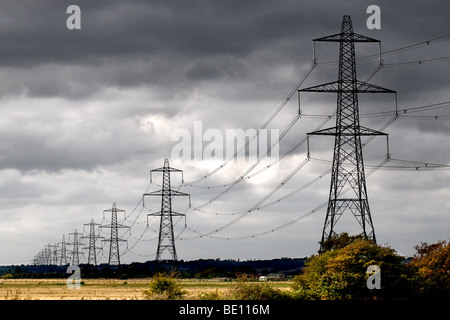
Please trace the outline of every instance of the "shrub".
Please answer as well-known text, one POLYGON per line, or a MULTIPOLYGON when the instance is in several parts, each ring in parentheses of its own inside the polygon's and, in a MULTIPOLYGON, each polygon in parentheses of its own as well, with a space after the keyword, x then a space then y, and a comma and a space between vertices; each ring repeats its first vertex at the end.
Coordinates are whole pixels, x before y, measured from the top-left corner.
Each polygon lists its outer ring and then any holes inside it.
POLYGON ((281 290, 272 287, 269 283, 255 282, 250 282, 246 276, 238 276, 236 283, 233 288, 231 294, 231 299, 242 300, 272 300, 289 299, 290 297, 289 293, 282 292, 281 290))
POLYGON ((226 298, 226 295, 222 295, 218 292, 217 288, 215 291, 207 292, 199 292, 197 295, 197 299, 200 300, 222 300, 226 298))
POLYGON ((145 298, 149 299, 158 300, 172 300, 181 299, 186 292, 181 289, 177 281, 178 275, 173 272, 171 273, 159 273, 154 276, 149 286, 149 290, 144 290, 143 294, 145 298))

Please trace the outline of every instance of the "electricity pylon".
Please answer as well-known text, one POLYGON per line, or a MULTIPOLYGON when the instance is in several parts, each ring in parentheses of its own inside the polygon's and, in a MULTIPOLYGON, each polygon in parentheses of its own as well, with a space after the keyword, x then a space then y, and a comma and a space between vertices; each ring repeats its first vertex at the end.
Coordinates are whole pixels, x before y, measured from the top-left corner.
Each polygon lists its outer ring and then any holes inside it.
POLYGON ((53 255, 52 245, 48 244, 45 248, 45 256, 46 264, 48 265, 52 265, 53 255))
POLYGON ((387 135, 385 133, 361 126, 359 119, 358 93, 396 93, 394 91, 357 80, 356 74, 355 47, 355 42, 381 42, 379 41, 353 32, 350 16, 344 15, 340 33, 316 39, 312 41, 340 42, 338 80, 329 83, 298 90, 302 92, 320 92, 337 93, 336 126, 308 133, 308 135, 327 135, 335 137, 334 151, 330 189, 327 211, 322 235, 320 252, 324 250, 323 243, 336 234, 334 230, 336 224, 343 213, 348 210, 355 216, 362 229, 362 237, 376 241, 374 228, 368 201, 362 149, 361 136, 370 136, 387 135), (352 191, 349 195, 345 194, 348 190, 352 191))
POLYGON ((79 240, 79 236, 83 234, 80 233, 76 231, 78 230, 76 228, 75 231, 73 233, 69 233, 69 239, 71 234, 72 236, 73 234, 73 242, 69 243, 72 245, 72 265, 79 265, 80 261, 79 256, 79 248, 80 244, 79 240))
POLYGON ((170 167, 168 159, 165 159, 163 168, 154 169, 150 171, 150 179, 152 182, 152 172, 162 172, 163 176, 163 181, 161 190, 143 194, 143 197, 148 196, 161 196, 161 211, 159 212, 147 214, 147 216, 160 216, 160 223, 157 252, 155 260, 158 261, 162 260, 162 255, 166 249, 174 261, 178 260, 175 246, 175 242, 173 226, 173 216, 185 216, 185 214, 172 211, 172 197, 177 196, 189 196, 189 207, 190 205, 190 195, 182 192, 176 191, 171 189, 170 174, 173 172, 180 172, 183 174, 182 170, 177 169, 170 167))
POLYGON ((60 264, 60 266, 68 265, 67 259, 67 255, 66 250, 67 252, 66 246, 65 237, 63 234, 62 239, 63 240, 59 243, 61 246, 60 264))
POLYGON ((107 212, 111 212, 111 219, 110 224, 102 225, 98 228, 110 228, 110 239, 105 239, 102 241, 110 242, 110 248, 108 264, 111 265, 116 265, 120 266, 120 261, 119 242, 128 241, 120 238, 119 239, 118 232, 118 228, 126 228, 130 229, 130 227, 125 225, 117 223, 117 213, 123 213, 126 219, 126 214, 125 210, 118 209, 115 202, 111 209, 103 210, 103 216, 107 212))
POLYGON ((96 246, 96 240, 99 238, 104 238, 97 233, 96 235, 96 233, 95 226, 99 226, 100 224, 94 222, 94 219, 91 219, 91 222, 83 225, 83 234, 84 232, 84 228, 85 226, 89 226, 89 236, 83 236, 80 238, 89 238, 88 257, 87 263, 96 266, 97 264, 96 253, 96 249, 98 249, 96 246))
POLYGON ((58 244, 55 243, 54 245, 50 245, 51 253, 51 264, 54 265, 58 265, 58 244))

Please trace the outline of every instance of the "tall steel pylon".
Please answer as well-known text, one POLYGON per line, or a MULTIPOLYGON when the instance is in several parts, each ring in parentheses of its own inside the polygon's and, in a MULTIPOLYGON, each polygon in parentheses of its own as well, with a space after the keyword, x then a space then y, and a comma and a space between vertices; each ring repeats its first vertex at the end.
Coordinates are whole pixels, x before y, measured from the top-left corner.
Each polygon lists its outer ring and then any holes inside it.
POLYGON ((62 236, 62 240, 59 244, 61 245, 60 265, 61 266, 68 265, 67 258, 67 253, 66 244, 67 244, 65 240, 65 235, 62 236))
POLYGON ((173 216, 185 216, 185 214, 172 211, 172 197, 177 196, 189 196, 189 207, 190 205, 190 195, 182 192, 176 191, 171 189, 171 182, 170 174, 173 172, 180 172, 183 174, 182 170, 177 169, 170 167, 168 159, 165 159, 163 168, 154 169, 150 171, 150 179, 152 182, 152 172, 162 172, 163 176, 163 181, 161 190, 143 194, 143 197, 148 196, 161 196, 161 211, 159 212, 147 214, 147 216, 160 216, 160 223, 158 244, 155 261, 159 261, 162 260, 162 255, 166 249, 171 256, 173 261, 177 261, 177 255, 175 245, 175 240, 173 226, 173 216))
POLYGON ((58 244, 55 243, 54 245, 50 245, 51 253, 51 264, 54 265, 58 265, 58 244))
POLYGON ((79 236, 82 234, 76 231, 78 230, 76 228, 73 233, 69 233, 69 238, 71 234, 72 236, 73 234, 73 242, 69 243, 72 245, 72 265, 80 265, 79 252, 80 241, 79 236))
POLYGON ((344 211, 351 211, 362 228, 362 237, 376 241, 376 237, 368 201, 361 140, 361 136, 369 136, 388 135, 382 132, 360 126, 358 100, 358 93, 396 93, 394 91, 357 80, 356 74, 355 47, 356 42, 381 42, 379 41, 353 32, 350 16, 344 15, 340 33, 316 39, 312 41, 340 42, 338 80, 328 83, 299 90, 301 92, 322 92, 337 93, 336 126, 308 133, 308 137, 312 135, 327 135, 335 137, 334 152, 328 206, 322 234, 320 251, 324 250, 323 243, 337 233, 333 230, 344 211), (350 194, 345 193, 350 190, 350 194))
POLYGON ((89 236, 83 236, 80 238, 89 238, 88 255, 87 263, 96 266, 97 264, 96 251, 98 248, 96 245, 96 240, 100 238, 104 238, 102 236, 98 235, 98 232, 96 233, 95 227, 100 225, 99 223, 95 223, 93 218, 92 218, 90 223, 84 224, 83 229, 85 226, 89 226, 89 236))
POLYGON ((118 228, 126 228, 130 229, 130 227, 125 225, 117 223, 117 214, 120 213, 126 214, 124 209, 118 209, 115 202, 111 208, 103 211, 103 216, 107 212, 111 212, 111 220, 110 224, 105 225, 101 225, 100 228, 109 228, 111 237, 109 239, 105 239, 102 241, 110 242, 110 248, 108 264, 111 265, 116 265, 120 266, 120 261, 119 242, 126 241, 118 237, 118 228))
POLYGON ((45 264, 47 265, 51 265, 52 254, 51 245, 49 244, 45 246, 44 252, 44 256, 45 264))

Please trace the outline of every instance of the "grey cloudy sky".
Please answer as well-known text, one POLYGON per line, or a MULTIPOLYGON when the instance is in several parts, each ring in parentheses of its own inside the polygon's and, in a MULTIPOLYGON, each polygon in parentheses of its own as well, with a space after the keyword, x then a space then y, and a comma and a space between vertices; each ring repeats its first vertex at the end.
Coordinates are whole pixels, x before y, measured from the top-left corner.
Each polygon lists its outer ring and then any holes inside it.
MULTIPOLYGON (((312 39, 339 32, 343 15, 351 15, 354 31, 382 41, 382 51, 389 51, 435 39, 440 40, 383 56, 385 66, 369 82, 397 91, 399 109, 405 109, 449 101, 449 60, 400 66, 404 62, 450 57, 450 37, 439 38, 450 33, 450 6, 446 0, 420 1, 304 1, 299 0, 221 1, 205 0, 183 1, 74 1, 0 0, 0 264, 27 263, 47 244, 54 244, 92 219, 100 223, 108 223, 101 213, 115 202, 128 213, 124 224, 132 225, 131 234, 124 234, 129 246, 122 246, 124 262, 151 260, 155 256, 158 221, 150 218, 148 229, 146 214, 159 208, 159 199, 148 199, 145 209, 140 201, 144 192, 159 189, 158 185, 149 183, 149 170, 162 166, 175 144, 170 138, 175 129, 193 130, 194 121, 202 121, 203 129, 257 128, 273 112, 312 62, 312 39), (381 7, 381 30, 368 30, 366 8, 372 3, 381 7), (68 30, 66 9, 71 3, 81 7, 81 30, 68 30)), ((220 258, 247 259, 308 256, 317 251, 325 215, 324 209, 286 227, 263 236, 233 239, 270 230, 294 220, 328 200, 330 174, 326 175, 311 186, 276 205, 249 214, 228 228, 213 234, 214 238, 197 236, 215 230, 239 216, 226 213, 248 210, 273 189, 306 158, 306 145, 302 145, 279 163, 278 168, 268 170, 236 186, 200 211, 188 210, 186 221, 176 219, 177 248, 179 259, 220 258)), ((369 199, 378 242, 389 245, 405 256, 413 254, 415 245, 423 241, 432 242, 449 237, 449 170, 385 170, 381 169, 368 178, 369 199)), ((389 136, 392 158, 431 163, 450 163, 449 120, 423 118, 400 118, 385 129, 389 136)), ((311 161, 266 202, 280 198, 323 174, 331 165, 311 161)), ((334 95, 305 94, 302 98, 302 112, 306 115, 328 115, 336 108, 334 95)), ((287 151, 324 120, 306 116, 299 119, 280 144, 280 155, 287 151)), ((184 171, 185 182, 197 180, 222 163, 209 161, 176 162, 173 158, 172 165, 184 171)), ((235 181, 249 165, 229 165, 212 176, 199 182, 200 186, 213 186, 235 181)), ((337 79, 337 64, 330 63, 317 66, 302 87, 333 81, 337 79)), ((360 97, 361 114, 393 110, 393 97, 360 97)), ((191 194, 194 209, 221 193, 225 188, 181 187, 181 191, 191 194)), ((384 139, 378 137, 365 148, 366 172, 385 158, 384 139)), ((296 94, 270 124, 269 128, 283 130, 296 114, 298 107, 296 94)), ((332 139, 314 137, 311 143, 313 157, 331 161, 332 139)), ((319 63, 338 59, 338 45, 319 43, 316 48, 319 63)), ((378 64, 376 58, 358 61, 358 77, 363 81, 378 64)), ((390 117, 366 117, 361 120, 363 124, 378 130, 390 117)), ((356 56, 365 56, 379 52, 376 44, 357 44, 356 56)), ((416 115, 450 115, 448 107, 416 113, 416 115)), ((353 231, 355 221, 342 217, 342 229, 353 231)), ((183 212, 188 209, 185 199, 176 199, 176 210, 183 212)), ((107 261, 107 245, 100 261, 107 261)), ((174 183, 177 187, 181 180, 174 176, 174 183)), ((155 184, 162 177, 155 175, 155 184)))

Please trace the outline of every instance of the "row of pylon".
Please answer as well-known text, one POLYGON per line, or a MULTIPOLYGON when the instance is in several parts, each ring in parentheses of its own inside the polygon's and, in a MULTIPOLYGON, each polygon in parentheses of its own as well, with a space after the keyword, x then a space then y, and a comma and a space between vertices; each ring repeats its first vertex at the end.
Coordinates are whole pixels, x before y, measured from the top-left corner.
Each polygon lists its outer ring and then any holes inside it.
MULTIPOLYGON (((92 265, 97 265, 97 251, 103 247, 97 247, 97 240, 103 238, 102 242, 110 242, 108 265, 121 265, 119 243, 126 241, 118 236, 118 229, 122 228, 126 228, 130 230, 130 227, 123 224, 119 224, 117 218, 118 213, 123 213, 126 219, 126 211, 118 208, 114 202, 112 208, 103 211, 103 215, 109 211, 111 214, 111 219, 109 224, 102 225, 94 222, 93 218, 90 223, 83 225, 83 232, 85 226, 89 226, 89 235, 84 235, 76 230, 69 234, 69 242, 65 241, 64 234, 61 242, 47 245, 33 258, 33 265, 77 265, 81 263, 80 255, 83 255, 82 250, 86 249, 88 252, 86 263, 92 265), (110 238, 106 239, 99 235, 99 229, 106 228, 110 230, 110 238), (89 244, 82 243, 81 239, 89 239, 89 244)), ((160 225, 157 250, 155 260, 159 261, 163 259, 163 255, 166 251, 170 254, 170 258, 175 261, 177 260, 173 227, 173 216, 185 216, 172 210, 172 197, 177 196, 189 196, 189 200, 191 195, 171 189, 170 176, 171 172, 178 172, 182 173, 182 170, 176 169, 169 166, 169 160, 165 159, 163 167, 156 169, 150 170, 150 180, 152 180, 152 172, 161 172, 163 175, 163 181, 161 190, 151 192, 143 194, 143 198, 146 196, 161 196, 161 211, 149 214, 146 216, 156 216, 160 217, 160 225)))
POLYGON ((118 237, 118 228, 131 228, 117 222, 117 213, 125 213, 126 210, 118 209, 114 202, 112 208, 103 211, 103 215, 106 212, 111 212, 111 219, 109 224, 102 225, 94 222, 91 218, 91 222, 83 225, 83 233, 78 232, 76 228, 73 233, 69 233, 69 241, 66 242, 64 234, 62 237, 62 241, 58 243, 46 245, 41 251, 34 256, 33 261, 33 265, 79 265, 81 261, 80 256, 84 256, 83 250, 88 250, 86 264, 97 265, 97 252, 99 249, 103 250, 103 246, 97 247, 97 239, 103 239, 102 242, 110 242, 108 265, 120 265, 120 261, 119 242, 126 241, 118 237), (106 228, 110 230, 110 238, 105 239, 103 236, 100 236, 99 231, 100 228, 106 228), (89 234, 84 236, 84 228, 89 225, 89 234), (88 239, 88 245, 82 242, 83 239, 88 239))

